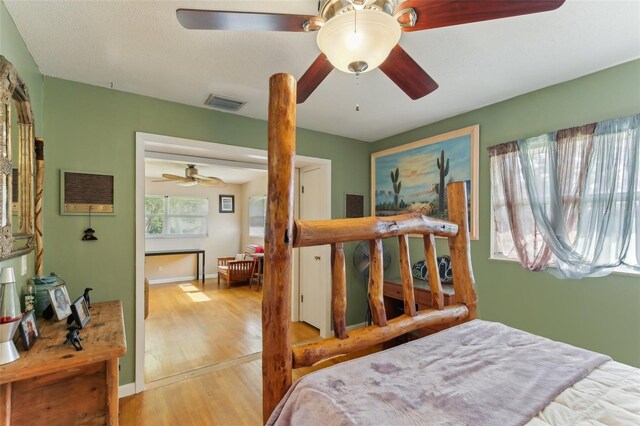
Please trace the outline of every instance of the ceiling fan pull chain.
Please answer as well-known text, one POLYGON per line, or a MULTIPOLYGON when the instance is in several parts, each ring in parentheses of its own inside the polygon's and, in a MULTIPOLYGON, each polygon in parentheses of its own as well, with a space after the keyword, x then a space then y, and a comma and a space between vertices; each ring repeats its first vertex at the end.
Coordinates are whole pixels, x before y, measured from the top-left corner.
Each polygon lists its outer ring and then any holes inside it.
POLYGON ((360 111, 359 100, 359 77, 360 73, 356 72, 355 75, 356 81, 355 98, 356 100, 355 111, 358 112, 360 111))
POLYGON ((360 111, 359 100, 359 77, 360 73, 357 73, 355 74, 356 78, 356 100, 355 111, 358 112, 360 111))
POLYGON ((358 10, 354 9, 354 34, 358 33, 357 32, 357 11, 358 10))

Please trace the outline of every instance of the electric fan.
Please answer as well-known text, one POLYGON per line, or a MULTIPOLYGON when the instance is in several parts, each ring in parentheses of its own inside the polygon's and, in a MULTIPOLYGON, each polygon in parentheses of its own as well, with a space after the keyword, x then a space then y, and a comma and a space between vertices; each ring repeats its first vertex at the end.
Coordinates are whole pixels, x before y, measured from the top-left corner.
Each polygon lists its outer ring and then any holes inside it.
MULTIPOLYGON (((366 286, 369 275, 370 258, 369 249, 369 241, 361 241, 356 247, 353 254, 353 263, 355 268, 361 275, 366 286)), ((383 273, 389 268, 391 261, 391 255, 385 244, 383 242, 383 273)), ((367 316, 366 320, 367 324, 371 325, 371 312, 369 304, 367 304, 367 316)))

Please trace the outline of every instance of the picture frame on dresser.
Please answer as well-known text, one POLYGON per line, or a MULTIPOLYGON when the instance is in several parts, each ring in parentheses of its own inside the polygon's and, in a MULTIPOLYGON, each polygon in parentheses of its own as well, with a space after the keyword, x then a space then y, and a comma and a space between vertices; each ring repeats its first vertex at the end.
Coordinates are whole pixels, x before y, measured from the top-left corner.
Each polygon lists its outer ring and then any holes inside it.
POLYGON ((85 327, 91 318, 89 310, 84 296, 80 296, 71 306, 71 311, 75 322, 77 326, 81 329, 85 327))
POLYGON ((69 296, 65 284, 60 284, 48 290, 52 308, 56 318, 59 321, 66 318, 72 314, 71 308, 71 304, 69 296))
POLYGON ((40 337, 40 333, 37 324, 35 315, 35 311, 30 311, 25 313, 20 323, 19 328, 20 335, 22 340, 24 349, 29 350, 40 337))

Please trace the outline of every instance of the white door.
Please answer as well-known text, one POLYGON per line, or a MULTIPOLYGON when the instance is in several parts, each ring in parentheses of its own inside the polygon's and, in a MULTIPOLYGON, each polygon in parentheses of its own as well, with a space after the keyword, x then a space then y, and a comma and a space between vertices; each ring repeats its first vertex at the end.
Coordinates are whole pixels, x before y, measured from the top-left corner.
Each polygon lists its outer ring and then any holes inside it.
MULTIPOLYGON (((305 322, 321 330, 325 317, 326 292, 327 263, 328 259, 324 259, 326 248, 320 246, 300 248, 300 320, 305 322)), ((321 172, 320 168, 307 168, 300 171, 300 218, 305 220, 326 219, 318 213, 323 211, 321 204, 321 172)))

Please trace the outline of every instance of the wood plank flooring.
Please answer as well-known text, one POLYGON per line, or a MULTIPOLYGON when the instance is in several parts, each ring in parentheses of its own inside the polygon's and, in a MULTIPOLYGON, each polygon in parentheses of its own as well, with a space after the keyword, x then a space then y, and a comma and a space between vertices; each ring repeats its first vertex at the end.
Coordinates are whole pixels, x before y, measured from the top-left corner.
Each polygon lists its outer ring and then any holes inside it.
MULTIPOLYGON (((261 360, 255 360, 233 366, 201 376, 140 393, 120 400, 120 424, 124 426, 134 425, 147 426, 167 426, 244 425, 262 425, 262 383, 261 360)), ((381 345, 344 357, 335 358, 317 366, 294 370, 294 379, 321 368, 381 350, 381 345)))
MULTIPOLYGON (((146 391, 120 400, 120 424, 124 426, 134 425, 151 426, 262 425, 262 389, 261 352, 261 294, 244 286, 218 289, 213 281, 207 282, 204 292, 198 281, 176 284, 154 285, 150 287, 150 314, 145 322, 146 346, 145 356, 147 385, 146 391)), ((379 346, 345 357, 334 358, 318 366, 294 370, 294 379, 326 366, 381 350, 379 346)), ((319 338, 317 329, 303 323, 295 323, 292 328, 293 341, 297 342, 319 338)))
MULTIPOLYGON (((195 281, 172 284, 150 285, 149 315, 145 322, 145 379, 147 383, 261 352, 261 292, 250 289, 246 285, 218 288, 215 280, 208 280, 203 291, 201 282, 195 281)), ((318 330, 304 323, 295 323, 292 329, 292 338, 294 342, 319 338, 318 330)))

